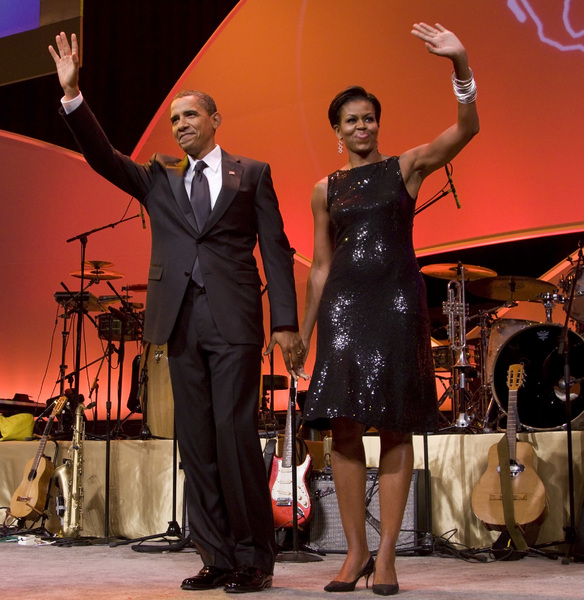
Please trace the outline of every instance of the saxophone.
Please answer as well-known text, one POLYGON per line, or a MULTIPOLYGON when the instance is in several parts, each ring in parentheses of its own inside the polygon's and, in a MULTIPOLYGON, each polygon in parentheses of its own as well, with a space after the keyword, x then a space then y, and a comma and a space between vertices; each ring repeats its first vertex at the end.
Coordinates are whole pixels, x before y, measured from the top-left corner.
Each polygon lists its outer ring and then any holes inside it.
POLYGON ((85 408, 80 402, 76 410, 72 442, 68 452, 69 456, 64 463, 56 468, 53 475, 57 482, 61 492, 56 501, 56 512, 61 521, 62 535, 66 537, 78 537, 82 527, 82 517, 83 489, 82 485, 83 463, 83 445, 85 430, 83 415, 85 408))

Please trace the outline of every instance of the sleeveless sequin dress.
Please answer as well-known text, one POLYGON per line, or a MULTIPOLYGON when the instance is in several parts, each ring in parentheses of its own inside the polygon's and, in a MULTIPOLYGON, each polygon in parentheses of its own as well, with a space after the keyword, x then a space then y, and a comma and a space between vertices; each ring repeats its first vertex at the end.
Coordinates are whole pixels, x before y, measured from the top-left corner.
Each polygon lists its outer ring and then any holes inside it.
POLYGON ((303 411, 304 420, 318 428, 326 430, 329 418, 345 416, 370 427, 395 432, 427 432, 436 430, 438 412, 425 285, 414 253, 412 236, 415 202, 409 195, 403 182, 397 156, 345 171, 338 171, 329 176, 327 202, 334 235, 334 252, 329 275, 324 287, 317 318, 317 348, 316 361, 303 411))

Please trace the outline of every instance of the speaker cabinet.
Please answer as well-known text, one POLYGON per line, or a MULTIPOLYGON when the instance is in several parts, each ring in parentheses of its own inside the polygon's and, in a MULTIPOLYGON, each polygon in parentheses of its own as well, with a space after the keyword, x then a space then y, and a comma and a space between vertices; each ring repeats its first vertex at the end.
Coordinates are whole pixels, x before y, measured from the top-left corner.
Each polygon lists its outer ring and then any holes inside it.
MULTIPOLYGON (((311 548, 323 552, 342 553, 347 551, 346 539, 342 528, 332 472, 329 467, 319 471, 313 471, 310 483, 312 499, 312 516, 309 527, 309 543, 311 548)), ((419 549, 421 538, 427 530, 426 495, 425 491, 426 483, 425 470, 414 470, 397 546, 397 553, 416 553, 419 549)), ((367 474, 366 499, 366 529, 368 545, 371 551, 377 551, 380 537, 378 479, 378 469, 368 467, 367 474)))

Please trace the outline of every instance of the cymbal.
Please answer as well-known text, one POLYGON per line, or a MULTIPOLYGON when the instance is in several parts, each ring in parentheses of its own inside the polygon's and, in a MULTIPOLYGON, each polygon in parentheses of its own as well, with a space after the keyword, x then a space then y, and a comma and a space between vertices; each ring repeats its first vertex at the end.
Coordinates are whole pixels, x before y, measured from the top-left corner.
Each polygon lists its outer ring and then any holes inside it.
MULTIPOLYGON (((436 263, 438 264, 428 265, 421 268, 421 272, 430 276, 449 280, 460 279, 458 263, 436 263)), ((472 281, 484 278, 494 277, 498 275, 494 270, 484 267, 467 264, 462 264, 465 272, 465 281, 472 281)))
POLYGON ((534 278, 517 276, 501 276, 478 280, 470 283, 467 289, 474 294, 483 297, 495 300, 506 301, 510 300, 521 301, 536 300, 539 294, 550 292, 556 289, 555 285, 549 282, 534 278))
POLYGON ((129 285, 122 287, 123 291, 147 291, 147 284, 129 284, 129 285))
MULTIPOLYGON (((117 272, 111 271, 106 271, 99 269, 93 269, 95 270, 88 271, 84 273, 84 278, 90 280, 94 280, 98 281, 103 280, 112 280, 122 278, 123 274, 117 272)), ((70 273, 70 275, 77 278, 82 278, 82 271, 74 271, 70 273)))
POLYGON ((85 261, 84 265, 87 267, 92 267, 90 268, 96 269, 109 268, 113 266, 113 263, 107 261, 91 260, 89 261, 85 261))

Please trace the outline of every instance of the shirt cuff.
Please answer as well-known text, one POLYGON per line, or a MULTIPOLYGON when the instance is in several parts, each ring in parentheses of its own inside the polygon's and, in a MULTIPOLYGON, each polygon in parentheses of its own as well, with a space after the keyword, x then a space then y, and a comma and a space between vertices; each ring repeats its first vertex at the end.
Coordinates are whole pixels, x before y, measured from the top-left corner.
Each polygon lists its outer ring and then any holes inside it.
POLYGON ((65 100, 64 97, 60 100, 65 114, 69 114, 75 110, 80 106, 83 101, 83 97, 81 91, 76 97, 70 100, 65 100))

